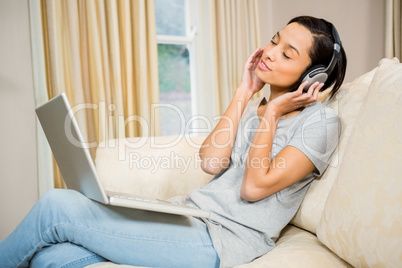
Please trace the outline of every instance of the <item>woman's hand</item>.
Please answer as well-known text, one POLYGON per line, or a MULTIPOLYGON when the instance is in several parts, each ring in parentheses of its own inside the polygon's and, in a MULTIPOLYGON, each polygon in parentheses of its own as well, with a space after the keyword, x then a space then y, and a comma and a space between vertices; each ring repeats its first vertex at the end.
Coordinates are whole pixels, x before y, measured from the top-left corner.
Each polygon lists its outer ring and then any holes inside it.
POLYGON ((317 82, 312 84, 306 93, 302 93, 304 88, 308 82, 306 82, 301 84, 297 90, 293 92, 289 92, 282 95, 272 100, 268 103, 268 107, 265 112, 272 112, 275 116, 279 117, 285 114, 296 110, 300 108, 305 107, 317 101, 318 97, 319 90, 325 85, 322 83, 317 82))
POLYGON ((210 174, 218 174, 229 166, 230 162, 229 160, 231 155, 242 115, 248 103, 253 95, 262 89, 265 84, 255 74, 255 70, 261 57, 263 50, 258 47, 248 58, 244 66, 241 82, 224 114, 212 132, 208 136, 203 143, 200 149, 199 153, 201 160, 201 166, 204 171, 210 174))
POLYGON ((257 48, 249 57, 246 62, 243 68, 243 71, 241 81, 239 88, 240 88, 246 91, 251 94, 251 96, 258 92, 262 89, 265 84, 265 83, 256 76, 255 71, 260 60, 263 52, 263 48, 257 48))

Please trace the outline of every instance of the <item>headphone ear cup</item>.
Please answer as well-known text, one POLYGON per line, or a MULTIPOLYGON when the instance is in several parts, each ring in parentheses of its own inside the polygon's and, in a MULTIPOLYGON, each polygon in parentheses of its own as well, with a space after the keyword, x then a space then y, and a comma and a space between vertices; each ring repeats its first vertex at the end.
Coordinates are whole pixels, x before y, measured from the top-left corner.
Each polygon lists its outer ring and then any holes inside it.
POLYGON ((307 81, 308 81, 308 84, 304 87, 303 92, 307 92, 311 85, 316 82, 324 83, 325 82, 327 78, 327 74, 324 72, 326 68, 325 65, 319 64, 321 65, 316 65, 309 68, 303 73, 299 79, 299 82, 295 90, 303 83, 307 81))

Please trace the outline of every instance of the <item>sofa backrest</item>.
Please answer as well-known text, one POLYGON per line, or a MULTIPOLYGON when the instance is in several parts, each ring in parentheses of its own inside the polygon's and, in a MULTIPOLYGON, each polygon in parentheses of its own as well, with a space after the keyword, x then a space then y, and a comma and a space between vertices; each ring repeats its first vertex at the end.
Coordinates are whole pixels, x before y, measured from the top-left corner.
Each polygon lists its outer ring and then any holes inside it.
POLYGON ((377 68, 359 77, 352 82, 344 84, 338 92, 334 100, 328 101, 324 101, 323 104, 335 110, 340 118, 342 124, 342 128, 338 147, 334 153, 331 163, 321 177, 313 181, 303 202, 297 213, 291 223, 310 232, 315 233, 323 212, 326 200, 330 190, 340 170, 340 164, 343 160, 345 150, 355 122, 355 120, 368 93, 370 85, 377 68))
POLYGON ((96 168, 103 185, 106 190, 130 193, 140 195, 152 196, 156 198, 165 199, 179 195, 185 195, 193 190, 206 184, 213 177, 203 172, 200 166, 198 154, 199 148, 205 137, 186 137, 145 137, 110 140, 102 142, 98 147, 96 153, 96 168))
POLYGON ((368 94, 357 117, 341 163, 339 173, 327 199, 322 217, 317 229, 318 239, 339 256, 355 267, 402 267, 402 65, 396 58, 392 60, 386 59, 381 61, 370 85, 368 94))

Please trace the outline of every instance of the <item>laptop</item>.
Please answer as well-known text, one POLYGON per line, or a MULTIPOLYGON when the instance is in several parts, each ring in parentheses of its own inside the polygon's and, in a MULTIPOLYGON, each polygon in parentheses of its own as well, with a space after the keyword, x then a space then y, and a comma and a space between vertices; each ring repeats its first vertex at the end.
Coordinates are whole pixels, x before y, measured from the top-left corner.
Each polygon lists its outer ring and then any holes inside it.
POLYGON ((122 193, 110 192, 105 191, 97 174, 95 166, 77 123, 74 117, 74 113, 64 92, 37 108, 36 113, 40 122, 55 158, 67 187, 80 192, 91 199, 107 205, 131 208, 171 214, 209 218, 210 212, 200 209, 153 198, 122 193))

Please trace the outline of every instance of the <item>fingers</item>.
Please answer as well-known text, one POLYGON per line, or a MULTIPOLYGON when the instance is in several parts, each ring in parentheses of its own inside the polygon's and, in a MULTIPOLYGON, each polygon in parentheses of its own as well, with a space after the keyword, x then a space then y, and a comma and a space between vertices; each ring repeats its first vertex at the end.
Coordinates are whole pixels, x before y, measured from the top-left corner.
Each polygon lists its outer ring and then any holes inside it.
POLYGON ((324 84, 322 83, 316 82, 312 84, 306 93, 309 97, 316 95, 314 94, 318 94, 319 90, 321 89, 324 84))
POLYGON ((320 91, 324 85, 324 83, 320 83, 316 88, 314 91, 313 96, 315 100, 318 100, 318 96, 320 91))
POLYGON ((302 94, 305 87, 308 83, 307 81, 305 82, 304 82, 300 85, 296 91, 298 94, 296 95, 301 95, 302 94))
POLYGON ((255 57, 255 56, 260 57, 263 51, 263 49, 259 47, 259 48, 256 49, 251 55, 255 57))
POLYGON ((259 61, 260 61, 263 51, 263 49, 261 48, 257 48, 249 57, 246 62, 243 68, 243 73, 250 71, 252 71, 256 69, 259 61))
POLYGON ((301 84, 296 92, 297 92, 297 96, 302 100, 308 103, 311 103, 317 101, 319 92, 324 85, 324 83, 322 83, 316 82, 312 84, 306 93, 303 93, 304 86, 305 87, 308 83, 309 82, 305 82, 301 84))
POLYGON ((263 49, 261 48, 257 48, 249 57, 247 61, 247 63, 254 64, 252 63, 258 62, 261 57, 262 53, 263 53, 263 49))

